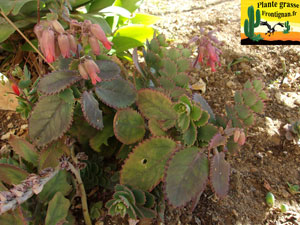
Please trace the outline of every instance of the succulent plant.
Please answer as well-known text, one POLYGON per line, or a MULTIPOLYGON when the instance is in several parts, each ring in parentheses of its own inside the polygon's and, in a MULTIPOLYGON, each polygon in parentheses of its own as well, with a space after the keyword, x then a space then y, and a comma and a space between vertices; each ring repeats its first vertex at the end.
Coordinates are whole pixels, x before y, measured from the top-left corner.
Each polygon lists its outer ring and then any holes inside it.
POLYGON ((108 201, 105 206, 108 208, 108 211, 111 216, 120 215, 124 217, 127 213, 130 218, 134 219, 141 218, 139 219, 146 218, 154 218, 156 215, 155 211, 150 208, 154 207, 155 200, 153 195, 148 192, 145 192, 138 189, 131 189, 130 187, 123 185, 115 185, 115 192, 113 195, 113 199, 108 201))
POLYGON ((283 32, 284 34, 288 34, 290 30, 289 20, 288 22, 287 20, 284 24, 285 28, 286 28, 283 32))
POLYGON ((287 124, 283 127, 286 133, 285 134, 286 139, 294 142, 294 144, 300 144, 300 121, 296 121, 291 124, 287 124))

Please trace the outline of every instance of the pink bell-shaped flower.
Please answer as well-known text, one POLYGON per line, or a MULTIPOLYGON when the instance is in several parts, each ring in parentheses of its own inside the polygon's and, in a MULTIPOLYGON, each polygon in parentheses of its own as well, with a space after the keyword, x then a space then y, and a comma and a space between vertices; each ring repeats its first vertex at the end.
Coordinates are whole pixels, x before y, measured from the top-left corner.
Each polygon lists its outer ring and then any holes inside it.
POLYGON ((61 24, 56 20, 52 20, 54 21, 51 21, 51 24, 56 32, 61 33, 63 33, 65 31, 61 24))
POLYGON ((108 40, 106 36, 104 31, 103 30, 100 25, 96 24, 92 24, 91 26, 90 24, 90 30, 93 35, 103 44, 106 49, 110 50, 112 45, 113 44, 109 41, 108 40))
POLYGON ((55 61, 55 40, 54 33, 52 30, 46 29, 48 30, 44 30, 42 35, 41 42, 41 47, 42 51, 44 54, 46 58, 47 62, 51 63, 55 61))
POLYGON ((100 55, 100 47, 97 39, 93 36, 92 36, 90 37, 89 38, 89 43, 94 54, 96 55, 100 55))
POLYGON ((58 43, 61 53, 64 58, 69 58, 70 56, 70 45, 68 36, 64 34, 60 34, 58 37, 58 43))
POLYGON ((73 35, 69 34, 68 35, 69 42, 70 44, 70 48, 73 53, 76 54, 77 50, 77 43, 73 35))
POLYGON ((101 82, 101 78, 97 76, 97 73, 100 73, 100 70, 96 63, 92 60, 85 60, 84 65, 85 68, 88 74, 92 81, 93 86, 94 85, 98 82, 101 82))
POLYGON ((80 74, 83 78, 83 79, 87 80, 88 78, 88 74, 84 66, 84 64, 80 64, 79 63, 78 68, 80 74))

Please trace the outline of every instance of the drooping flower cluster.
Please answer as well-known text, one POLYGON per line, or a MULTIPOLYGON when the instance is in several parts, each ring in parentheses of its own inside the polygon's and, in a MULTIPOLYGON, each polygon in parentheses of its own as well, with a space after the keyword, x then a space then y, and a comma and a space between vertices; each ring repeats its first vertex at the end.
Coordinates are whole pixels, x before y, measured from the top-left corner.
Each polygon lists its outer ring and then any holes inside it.
POLYGON ((42 52, 46 58, 47 62, 52 63, 61 55, 65 58, 69 58, 71 55, 70 50, 75 54, 77 51, 77 43, 74 37, 71 33, 65 31, 61 24, 56 20, 52 21, 42 21, 34 27, 34 32, 37 37, 39 42, 40 48, 42 52))
MULTIPOLYGON (((106 49, 110 50, 112 45, 112 44, 107 38, 103 30, 100 25, 96 24, 92 24, 88 19, 83 22, 79 22, 76 20, 70 20, 70 29, 66 31, 62 26, 56 19, 51 21, 42 21, 34 27, 34 31, 38 38, 39 43, 41 51, 45 55, 47 62, 51 63, 55 61, 60 55, 65 58, 69 58, 73 55, 70 53, 79 54, 81 53, 77 52, 78 45, 77 41, 74 36, 78 35, 83 47, 89 44, 94 55, 100 55, 100 47, 99 40, 106 49)), ((85 79, 91 78, 93 85, 102 80, 96 74, 101 72, 96 63, 91 59, 87 59, 77 67, 82 77, 85 79)))
POLYGON ((20 96, 20 91, 18 85, 14 83, 13 82, 11 86, 13 91, 17 96, 20 96))
POLYGON ((190 42, 194 42, 197 41, 198 43, 198 55, 197 60, 196 60, 194 65, 198 64, 196 63, 200 63, 203 65, 206 63, 207 66, 211 67, 211 71, 214 72, 216 71, 216 65, 217 65, 221 66, 220 61, 220 54, 222 53, 220 49, 215 46, 215 45, 219 45, 222 43, 213 35, 216 31, 210 31, 206 33, 202 27, 200 30, 201 34, 201 38, 197 37, 193 38, 190 42))

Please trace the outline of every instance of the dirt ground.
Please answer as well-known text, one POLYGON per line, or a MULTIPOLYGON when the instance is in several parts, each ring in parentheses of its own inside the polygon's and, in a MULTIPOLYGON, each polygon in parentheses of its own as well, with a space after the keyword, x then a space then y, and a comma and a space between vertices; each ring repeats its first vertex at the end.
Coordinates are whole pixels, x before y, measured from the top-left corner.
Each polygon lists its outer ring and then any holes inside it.
POLYGON ((225 104, 233 102, 234 91, 242 88, 243 83, 249 79, 260 78, 265 82, 269 95, 269 99, 266 103, 265 113, 256 117, 256 125, 249 130, 247 143, 237 155, 228 155, 232 170, 229 195, 223 200, 216 199, 211 191, 207 190, 202 196, 196 209, 190 214, 184 210, 169 210, 167 217, 167 224, 239 224, 243 225, 274 224, 300 224, 300 195, 294 195, 289 192, 287 182, 300 185, 300 147, 285 140, 283 136, 282 126, 290 121, 294 121, 300 118, 300 46, 240 46, 240 1, 213 1, 171 0, 167 1, 151 0, 146 0, 141 11, 162 17, 156 28, 170 39, 180 42, 186 43, 193 37, 200 34, 200 27, 209 30, 217 30, 217 38, 225 43, 220 47, 223 53, 221 59, 222 65, 214 74, 208 69, 201 69, 198 74, 193 74, 192 83, 198 83, 200 78, 206 83, 206 92, 202 94, 216 112, 223 112, 225 104), (265 196, 270 190, 276 198, 275 206, 271 209, 266 205, 265 196), (251 58, 252 60, 237 64, 228 69, 227 65, 234 60, 245 56, 251 58), (282 213, 278 210, 283 203, 289 207, 287 213, 282 213), (284 63, 286 67, 286 76, 283 67, 284 63))
MULTIPOLYGON (((264 81, 270 98, 266 102, 265 113, 256 117, 256 125, 249 130, 247 143, 237 155, 227 155, 231 166, 230 190, 228 196, 221 200, 217 199, 209 188, 205 191, 193 213, 189 213, 186 209, 177 210, 169 208, 166 213, 166 219, 165 223, 170 225, 185 224, 208 225, 212 224, 255 225, 265 224, 270 225, 289 224, 293 225, 300 224, 300 194, 293 194, 289 192, 287 183, 300 185, 300 146, 295 145, 284 139, 282 126, 300 118, 300 46, 240 46, 240 0, 231 1, 173 0, 145 0, 140 11, 159 16, 163 19, 155 27, 169 39, 173 39, 175 43, 186 43, 193 37, 200 34, 200 27, 210 30, 214 29, 218 31, 216 35, 224 44, 220 47, 223 53, 221 57, 221 65, 214 74, 208 69, 202 69, 191 77, 192 83, 198 83, 201 77, 207 87, 203 94, 215 112, 223 113, 225 103, 232 103, 234 91, 241 89, 244 82, 249 79, 260 78, 264 81), (265 196, 270 190, 276 198, 275 206, 271 209, 266 205, 265 196), (246 57, 252 59, 235 65, 228 69, 227 65, 237 58, 246 57), (279 209, 282 202, 288 206, 287 213, 281 213, 279 209), (284 63, 286 67, 286 76, 283 67, 284 63)), ((26 122, 21 120, 19 116, 11 112, 1 110, 0 115, 1 124, 0 131, 1 140, 0 145, 4 150, 7 133, 22 134, 26 128, 26 122)))

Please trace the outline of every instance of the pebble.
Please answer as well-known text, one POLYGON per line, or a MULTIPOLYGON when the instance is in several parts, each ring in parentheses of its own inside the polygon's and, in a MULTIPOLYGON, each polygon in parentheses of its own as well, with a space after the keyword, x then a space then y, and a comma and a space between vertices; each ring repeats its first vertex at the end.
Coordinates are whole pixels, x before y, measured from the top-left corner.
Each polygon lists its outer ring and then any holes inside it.
POLYGON ((10 122, 7 126, 7 128, 10 128, 8 129, 13 128, 13 124, 11 123, 10 122))
POLYGON ((235 217, 238 218, 239 215, 235 209, 233 209, 232 212, 235 217))
POLYGON ((24 124, 21 126, 21 130, 25 130, 28 126, 28 124, 24 124))
POLYGON ((263 153, 260 152, 255 155, 260 159, 263 159, 264 155, 263 157, 263 153))
POLYGON ((226 84, 227 87, 230 88, 234 88, 235 87, 235 83, 231 81, 228 81, 226 84))
POLYGON ((1 136, 1 140, 6 140, 11 136, 9 135, 14 134, 14 131, 10 131, 5 134, 1 136))

